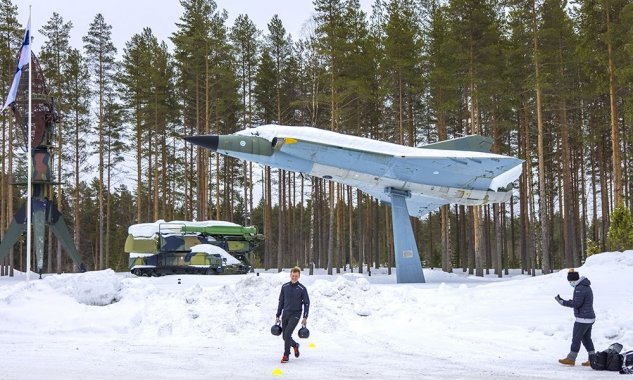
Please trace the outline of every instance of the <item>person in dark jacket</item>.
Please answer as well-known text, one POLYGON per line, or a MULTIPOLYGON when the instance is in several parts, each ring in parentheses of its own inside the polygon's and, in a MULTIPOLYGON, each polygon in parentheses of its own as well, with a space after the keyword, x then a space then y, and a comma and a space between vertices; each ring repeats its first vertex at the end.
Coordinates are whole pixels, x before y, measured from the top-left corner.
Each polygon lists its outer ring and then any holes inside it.
POLYGON ((572 342, 569 354, 564 358, 559 360, 559 363, 570 366, 574 366, 582 342, 588 353, 590 359, 582 363, 583 366, 589 366, 591 357, 595 354, 594 345, 591 338, 592 327, 596 317, 593 307, 593 295, 590 282, 588 278, 580 276, 572 267, 567 274, 567 280, 574 289, 573 300, 563 300, 558 294, 555 298, 560 305, 573 308, 574 310, 575 321, 573 329, 572 342))
POLYGON ((299 267, 294 267, 291 271, 290 275, 291 281, 283 284, 281 289, 276 317, 276 323, 281 323, 283 333, 284 345, 284 351, 281 363, 288 362, 291 346, 293 349, 295 357, 300 357, 299 344, 293 340, 292 335, 303 313, 302 325, 306 327, 310 303, 307 290, 299 281, 301 271, 299 267))

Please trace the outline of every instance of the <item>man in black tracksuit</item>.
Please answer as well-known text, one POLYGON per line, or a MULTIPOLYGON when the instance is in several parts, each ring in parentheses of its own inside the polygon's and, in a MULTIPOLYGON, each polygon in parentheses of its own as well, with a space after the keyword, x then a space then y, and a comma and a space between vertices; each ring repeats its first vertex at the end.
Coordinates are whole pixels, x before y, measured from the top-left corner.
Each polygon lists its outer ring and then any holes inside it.
POLYGON ((589 359, 581 364, 588 367, 590 364, 591 356, 595 354, 594 346, 591 337, 592 326, 595 321, 596 317, 593 307, 593 295, 590 282, 588 278, 580 276, 573 268, 568 271, 567 278, 570 284, 574 289, 573 300, 563 300, 558 294, 555 298, 558 303, 563 306, 569 307, 574 309, 574 315, 576 319, 573 328, 572 342, 569 354, 565 358, 558 360, 561 364, 573 366, 579 352, 581 343, 584 345, 589 355, 589 359))
POLYGON ((292 335, 301 317, 303 307, 303 316, 302 325, 306 327, 309 308, 309 299, 307 290, 303 285, 298 282, 301 271, 299 267, 294 267, 291 271, 290 277, 291 281, 282 285, 276 317, 276 322, 279 323, 281 315, 281 322, 283 331, 284 347, 284 351, 281 363, 288 362, 291 347, 293 348, 295 357, 299 357, 299 344, 292 339, 292 335))

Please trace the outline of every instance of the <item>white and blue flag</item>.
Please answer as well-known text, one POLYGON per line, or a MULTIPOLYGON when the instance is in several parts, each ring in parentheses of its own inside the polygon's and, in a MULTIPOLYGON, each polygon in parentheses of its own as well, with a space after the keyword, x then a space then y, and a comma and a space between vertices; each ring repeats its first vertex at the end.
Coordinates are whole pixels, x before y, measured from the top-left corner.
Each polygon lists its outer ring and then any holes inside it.
POLYGON ((22 72, 24 67, 30 63, 31 50, 30 47, 30 32, 31 20, 30 15, 25 32, 24 40, 23 41, 16 71, 9 93, 2 109, 0 113, 4 111, 9 105, 15 101, 16 96, 18 87, 21 77, 22 72))

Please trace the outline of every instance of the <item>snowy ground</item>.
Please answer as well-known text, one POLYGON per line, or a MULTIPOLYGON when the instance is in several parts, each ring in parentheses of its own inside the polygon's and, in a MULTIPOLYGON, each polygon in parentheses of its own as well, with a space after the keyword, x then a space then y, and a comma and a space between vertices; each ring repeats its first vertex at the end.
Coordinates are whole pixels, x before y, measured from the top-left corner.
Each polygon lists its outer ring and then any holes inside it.
MULTIPOLYGON (((304 271, 300 281, 307 286, 312 303, 308 325, 312 336, 301 341, 302 357, 281 365, 282 340, 270 334, 281 284, 289 280, 289 272, 227 276, 169 276, 157 278, 137 278, 129 274, 106 271, 46 276, 26 282, 23 275, 0 278, 0 379, 261 379, 272 378, 305 379, 434 379, 445 377, 460 379, 504 378, 555 379, 621 378, 616 372, 600 372, 582 367, 563 367, 556 362, 569 352, 574 310, 557 305, 555 294, 571 299, 572 289, 566 281, 566 271, 533 278, 516 272, 504 278, 467 276, 459 269, 453 275, 425 268, 426 284, 395 284, 395 276, 372 272, 372 276, 352 274, 310 276, 304 271)), ((578 271, 592 281, 597 319, 592 334, 599 351, 618 341, 628 350, 633 349, 633 250, 622 253, 606 253, 590 257, 578 271)), ((578 361, 587 359, 582 348, 578 361)))

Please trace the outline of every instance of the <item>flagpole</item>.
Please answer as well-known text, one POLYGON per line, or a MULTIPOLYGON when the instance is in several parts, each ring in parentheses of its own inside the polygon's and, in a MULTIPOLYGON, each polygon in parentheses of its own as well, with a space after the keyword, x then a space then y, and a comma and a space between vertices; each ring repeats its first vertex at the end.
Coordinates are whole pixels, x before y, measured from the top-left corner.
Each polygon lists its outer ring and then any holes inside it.
MULTIPOLYGON (((28 81, 28 130, 27 134, 28 144, 28 151, 27 155, 28 163, 27 186, 27 210, 26 214, 27 220, 27 231, 26 236, 27 240, 26 247, 26 281, 30 281, 31 261, 31 221, 32 207, 31 203, 32 193, 32 112, 32 73, 33 69, 32 65, 30 31, 29 32, 28 51, 29 68, 28 81)), ((29 5, 29 26, 31 19, 31 5, 29 5)))

